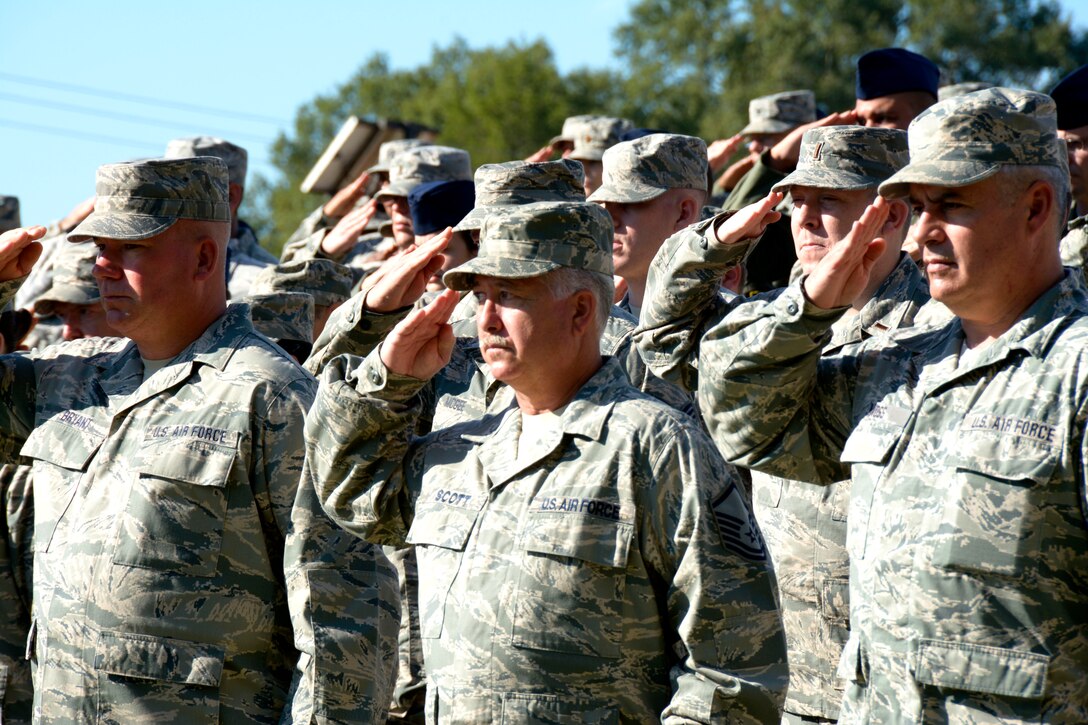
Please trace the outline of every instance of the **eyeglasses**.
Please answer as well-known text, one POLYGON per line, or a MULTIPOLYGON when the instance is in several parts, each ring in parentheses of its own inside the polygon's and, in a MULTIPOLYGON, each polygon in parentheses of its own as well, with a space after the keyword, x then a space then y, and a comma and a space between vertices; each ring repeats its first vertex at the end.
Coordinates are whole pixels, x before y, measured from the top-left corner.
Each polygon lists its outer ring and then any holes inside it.
POLYGON ((1063 136, 1069 153, 1079 153, 1088 148, 1088 140, 1071 136, 1063 136))

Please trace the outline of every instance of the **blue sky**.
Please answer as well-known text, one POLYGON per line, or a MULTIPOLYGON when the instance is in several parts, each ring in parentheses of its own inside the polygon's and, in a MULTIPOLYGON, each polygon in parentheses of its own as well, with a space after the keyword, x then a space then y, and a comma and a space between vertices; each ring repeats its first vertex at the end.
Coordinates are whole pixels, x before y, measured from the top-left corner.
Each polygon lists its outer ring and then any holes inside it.
MULTIPOLYGON (((0 154, 0 193, 20 196, 24 224, 43 223, 60 217, 93 191, 94 170, 103 163, 161 154, 172 137, 203 134, 222 136, 248 148, 251 172, 271 173, 266 148, 278 131, 289 127, 296 109, 318 94, 330 92, 375 52, 385 52, 395 67, 411 67, 427 61, 433 47, 463 35, 474 48, 542 37, 550 44, 561 70, 614 65, 612 31, 626 16, 631 0, 551 0, 547 2, 485 2, 481 0, 394 2, 319 0, 302 3, 273 0, 188 0, 184 2, 117 0, 90 4, 84 0, 1 0, 0 11, 0 154)), ((1078 27, 1088 26, 1088 1, 1062 0, 1078 27)))

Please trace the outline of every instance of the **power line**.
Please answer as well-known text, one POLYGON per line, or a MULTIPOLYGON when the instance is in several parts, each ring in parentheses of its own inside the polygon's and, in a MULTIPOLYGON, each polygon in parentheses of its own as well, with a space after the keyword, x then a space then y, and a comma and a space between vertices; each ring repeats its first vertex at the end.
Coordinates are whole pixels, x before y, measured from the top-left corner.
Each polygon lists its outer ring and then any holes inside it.
POLYGON ((0 118, 0 126, 5 126, 16 129, 43 133, 70 138, 101 143, 108 143, 143 150, 152 150, 160 156, 164 147, 160 144, 153 145, 149 143, 105 135, 78 131, 42 125, 37 123, 27 123, 0 118))
POLYGON ((95 96, 182 110, 283 126, 288 124, 281 119, 255 114, 233 111, 142 96, 104 89, 71 84, 9 73, 0 72, 0 78, 14 82, 95 96))
MULTIPOLYGON (((175 129, 179 128, 179 123, 175 121, 116 112, 50 100, 0 92, 0 99, 57 110, 79 113, 125 122, 137 123, 175 129)), ((241 132, 230 131, 222 134, 234 138, 245 138, 263 144, 272 144, 273 140, 241 132)))

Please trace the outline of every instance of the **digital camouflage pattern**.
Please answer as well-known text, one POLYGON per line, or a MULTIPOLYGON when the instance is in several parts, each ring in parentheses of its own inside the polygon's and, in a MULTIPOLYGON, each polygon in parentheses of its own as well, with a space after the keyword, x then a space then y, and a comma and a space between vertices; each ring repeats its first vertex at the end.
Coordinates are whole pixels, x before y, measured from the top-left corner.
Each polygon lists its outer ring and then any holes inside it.
POLYGON ((982 81, 969 81, 960 83, 941 86, 938 90, 937 97, 939 101, 985 89, 994 87, 995 84, 982 81))
POLYGON ((588 201, 599 203, 610 202, 638 204, 654 199, 671 189, 693 189, 706 191, 708 183, 708 161, 706 143, 700 138, 676 134, 656 133, 614 145, 605 151, 603 157, 603 181, 601 186, 591 194, 588 201))
POLYGON ((373 174, 389 173, 392 161, 400 153, 407 150, 423 146, 432 145, 430 142, 417 138, 409 139, 396 139, 384 142, 380 145, 378 159, 377 163, 369 168, 367 172, 373 174))
POLYGON ((752 99, 749 103, 749 123, 739 132, 744 135, 765 134, 778 134, 787 132, 799 126, 816 120, 816 105, 814 93, 810 90, 798 90, 777 93, 752 99))
POLYGON ((580 202, 585 201, 584 184, 584 171, 580 162, 567 159, 535 163, 517 161, 482 165, 476 171, 474 177, 476 199, 474 208, 454 227, 454 231, 479 230, 488 214, 506 207, 544 201, 557 201, 580 202))
POLYGON ((7 231, 21 227, 19 198, 15 196, 0 195, 0 234, 7 231))
POLYGON ((221 138, 206 136, 191 137, 174 139, 168 142, 163 158, 170 159, 178 159, 205 156, 220 158, 227 166, 229 183, 245 187, 248 164, 248 155, 245 149, 221 138))
POLYGON ((100 299, 98 285, 92 273, 98 254, 97 247, 89 243, 64 244, 58 251, 50 289, 35 301, 34 310, 37 315, 47 317, 55 314, 55 304, 59 302, 86 305, 97 303, 100 299))
POLYGON ((796 285, 768 304, 739 305, 702 339, 699 356, 699 400, 715 440, 727 459, 774 475, 826 483, 852 478, 847 544, 850 559, 851 633, 839 671, 849 681, 841 715, 846 722, 1084 722, 1088 717, 1088 536, 1084 452, 1088 437, 1082 412, 1088 404, 1088 293, 1080 273, 1069 271, 1063 280, 1041 296, 1008 331, 967 362, 960 359, 965 339, 958 319, 936 328, 907 330, 865 342, 849 354, 821 357, 821 350, 842 310, 825 311, 809 306, 796 285))
POLYGON ((149 238, 164 231, 180 219, 230 222, 226 167, 220 159, 211 156, 174 160, 155 159, 137 162, 104 164, 96 171, 96 198, 94 211, 67 235, 69 242, 84 242, 95 237, 136 240, 149 238))
POLYGON ((269 251, 261 246, 254 230, 244 220, 238 219, 236 225, 238 230, 233 233, 228 244, 228 249, 248 256, 265 265, 274 265, 279 260, 269 251))
POLYGON ((1068 157, 1064 144, 1057 138, 1054 101, 1047 95, 1025 90, 996 87, 939 102, 924 111, 912 121, 908 129, 910 163, 879 186, 881 195, 890 197, 905 196, 911 183, 958 187, 972 184, 994 175, 1004 166, 1044 165, 1057 167, 1068 172, 1068 157))
POLYGON ((321 388, 307 424, 307 473, 332 515, 348 529, 378 543, 414 546, 419 565, 421 633, 429 680, 427 714, 428 722, 563 721, 764 722, 777 720, 785 673, 782 639, 762 543, 732 477, 722 475, 710 442, 691 420, 632 390, 617 363, 606 364, 584 385, 563 413, 562 428, 534 459, 511 460, 520 430, 520 412, 515 406, 416 440, 410 437, 420 407, 416 394, 425 382, 389 374, 375 353, 365 360, 339 357, 325 369, 321 388))
POLYGON ((580 127, 587 122, 601 117, 593 114, 583 114, 568 117, 564 120, 560 134, 549 141, 549 145, 553 146, 558 143, 573 144, 580 127))
POLYGON ((476 275, 513 278, 535 277, 562 267, 587 270, 610 276, 614 273, 611 253, 612 237, 612 219, 600 206, 584 202, 540 202, 512 207, 500 214, 493 214, 484 220, 481 230, 478 256, 444 274, 443 281, 447 289, 470 290, 476 275))
POLYGON ((14 440, 3 445, 0 460, 0 721, 14 725, 28 724, 32 721, 33 691, 30 663, 25 659, 26 643, 30 628, 32 569, 33 508, 31 495, 30 468, 17 462, 14 440))
POLYGON ((907 132, 897 129, 871 128, 860 126, 831 126, 810 129, 803 134, 797 168, 772 187, 774 191, 788 194, 792 186, 847 190, 856 190, 874 188, 908 163, 908 149, 907 132))
POLYGON ((289 340, 310 343, 313 339, 314 317, 314 300, 311 295, 301 292, 278 291, 247 296, 244 301, 249 307, 249 314, 255 330, 274 341, 289 340))
POLYGON ((301 292, 312 296, 316 306, 327 307, 342 303, 350 297, 353 284, 353 277, 350 268, 327 259, 305 259, 270 267, 262 271, 254 281, 250 291, 252 295, 282 291, 287 292, 301 292))
MULTIPOLYGON (((821 485, 752 471, 752 504, 773 564, 787 641, 791 680, 784 710, 789 714, 837 720, 844 682, 835 672, 849 632, 849 562, 846 552, 847 503, 849 498, 849 480, 821 485)), ((652 265, 637 339, 640 351, 653 372, 692 389, 698 385, 699 339, 730 310, 739 305, 767 305, 783 293, 779 290, 748 298, 722 298, 718 282, 746 245, 720 245, 708 227, 705 231, 685 230, 668 239, 652 265)), ((840 319, 832 329, 833 338, 822 351, 825 358, 848 353, 864 340, 915 324, 929 296, 918 266, 904 253, 897 266, 857 314, 840 319)))
MULTIPOLYGON (((390 695, 383 677, 393 660, 379 660, 394 649, 397 617, 395 579, 379 550, 345 542, 311 497, 298 500, 302 453, 302 419, 314 393, 315 381, 252 328, 245 309, 235 306, 168 364, 144 381, 144 368, 134 343, 116 339, 82 340, 51 348, 48 357, 7 356, 0 359, 0 429, 22 443, 21 455, 32 461, 35 505, 34 620, 29 648, 35 667, 35 720, 41 722, 139 722, 168 717, 177 721, 277 722, 293 693, 295 709, 339 713, 347 701, 353 718, 381 718, 390 695), (330 678, 305 645, 315 640, 331 642, 339 670, 330 678), (321 557, 299 559, 298 551, 321 551, 321 557), (293 639, 310 657, 298 658, 293 639), (369 572, 359 589, 357 571, 369 572)), ((0 284, 0 299, 9 299, 18 281, 0 284)))
POLYGON ((1088 257, 1088 215, 1075 218, 1069 222, 1066 235, 1062 239, 1060 243, 1061 260, 1064 266, 1083 268, 1088 257))
POLYGON ((633 128, 633 124, 626 119, 600 116, 588 120, 576 127, 577 131, 574 137, 574 146, 569 158, 581 161, 601 161, 605 150, 619 142, 622 134, 633 128))
POLYGON ((411 190, 420 184, 431 181, 460 180, 472 180, 472 173, 470 157, 467 151, 452 147, 432 145, 424 145, 407 149, 395 155, 390 163, 389 179, 391 183, 376 194, 376 198, 395 196, 406 197, 411 190))

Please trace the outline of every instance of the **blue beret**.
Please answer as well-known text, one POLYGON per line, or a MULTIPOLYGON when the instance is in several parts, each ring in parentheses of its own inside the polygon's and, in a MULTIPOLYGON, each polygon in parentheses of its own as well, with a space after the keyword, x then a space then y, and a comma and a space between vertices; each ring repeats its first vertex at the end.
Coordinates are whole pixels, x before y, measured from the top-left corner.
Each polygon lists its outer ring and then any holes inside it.
POLYGON ((902 92, 919 91, 928 92, 936 98, 939 84, 939 70, 935 64, 924 56, 902 48, 885 48, 868 52, 860 57, 857 62, 856 83, 856 99, 868 100, 902 92))
POLYGON ((657 133, 669 133, 669 132, 657 129, 639 128, 634 128, 620 133, 619 142, 624 142, 633 140, 657 133))
POLYGON ((1057 107, 1057 128, 1064 130, 1073 129, 1088 125, 1088 65, 1084 65, 1067 75, 1056 84, 1050 93, 1057 107))
POLYGON ((410 191, 407 197, 413 224, 413 230, 416 235, 430 234, 458 224, 472 209, 475 204, 474 182, 470 180, 454 180, 450 181, 434 181, 421 184, 410 191))

